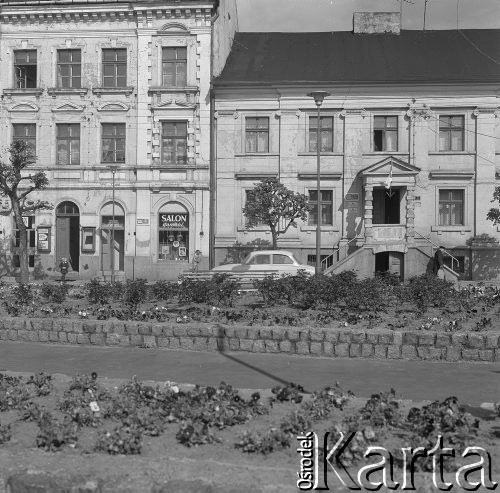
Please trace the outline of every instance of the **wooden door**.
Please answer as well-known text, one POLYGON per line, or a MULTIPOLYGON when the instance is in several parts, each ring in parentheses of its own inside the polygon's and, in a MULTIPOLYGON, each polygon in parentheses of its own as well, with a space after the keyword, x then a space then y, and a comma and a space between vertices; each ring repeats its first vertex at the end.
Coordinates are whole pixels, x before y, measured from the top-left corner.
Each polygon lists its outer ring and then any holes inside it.
POLYGON ((56 217, 56 265, 58 266, 61 258, 64 257, 70 260, 70 217, 56 217))

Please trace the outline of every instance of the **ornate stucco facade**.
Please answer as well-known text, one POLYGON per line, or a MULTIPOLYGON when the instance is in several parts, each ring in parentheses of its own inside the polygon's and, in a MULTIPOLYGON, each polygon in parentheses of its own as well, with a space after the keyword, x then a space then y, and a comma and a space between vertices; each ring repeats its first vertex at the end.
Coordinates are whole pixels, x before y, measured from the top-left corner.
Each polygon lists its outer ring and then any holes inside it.
MULTIPOLYGON (((0 6, 0 140, 3 150, 17 135, 31 139, 37 156, 36 167, 46 171, 49 181, 48 189, 30 198, 50 200, 54 207, 52 211, 41 211, 27 221, 31 229, 30 262, 36 271, 56 271, 60 257, 69 255, 74 274, 82 278, 109 276, 113 267, 118 277, 175 278, 188 264, 197 248, 204 254, 204 264, 208 265, 210 124, 210 81, 213 20, 217 9, 216 1, 181 0, 173 2, 36 2, 6 2, 0 6), (113 173, 115 185, 115 206, 113 212, 113 173)), ((15 262, 15 234, 8 204, 4 203, 1 226, 4 249, 3 273, 10 273, 15 262)))

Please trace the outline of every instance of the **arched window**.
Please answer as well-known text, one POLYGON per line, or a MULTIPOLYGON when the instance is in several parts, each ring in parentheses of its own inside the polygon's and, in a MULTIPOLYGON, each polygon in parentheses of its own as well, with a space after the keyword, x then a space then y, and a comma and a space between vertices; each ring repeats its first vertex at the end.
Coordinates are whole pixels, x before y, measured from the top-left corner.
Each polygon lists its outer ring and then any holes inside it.
POLYGON ((79 209, 77 205, 72 202, 68 201, 67 201, 60 203, 56 210, 56 215, 61 216, 70 216, 79 215, 79 209))

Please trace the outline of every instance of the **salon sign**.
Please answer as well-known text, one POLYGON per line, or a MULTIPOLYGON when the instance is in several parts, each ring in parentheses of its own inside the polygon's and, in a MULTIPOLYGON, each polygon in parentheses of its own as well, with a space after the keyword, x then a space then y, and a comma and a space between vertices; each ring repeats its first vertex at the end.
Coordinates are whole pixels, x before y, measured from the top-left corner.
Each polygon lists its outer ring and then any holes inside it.
POLYGON ((159 224, 160 228, 164 229, 183 230, 188 229, 189 223, 189 217, 187 213, 160 213, 159 220, 159 224))

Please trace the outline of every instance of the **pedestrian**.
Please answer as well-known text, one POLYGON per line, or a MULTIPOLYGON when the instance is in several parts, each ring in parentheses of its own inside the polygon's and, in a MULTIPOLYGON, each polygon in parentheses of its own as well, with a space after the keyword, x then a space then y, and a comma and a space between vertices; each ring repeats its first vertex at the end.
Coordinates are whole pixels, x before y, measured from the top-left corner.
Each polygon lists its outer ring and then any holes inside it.
POLYGON ((438 249, 435 253, 433 261, 433 273, 438 277, 442 278, 444 273, 443 271, 444 259, 443 253, 444 251, 444 247, 440 245, 438 249))
POLYGON ((202 254, 200 250, 196 250, 193 257, 192 266, 192 271, 194 272, 198 272, 199 270, 199 265, 201 261, 202 255, 202 254))

